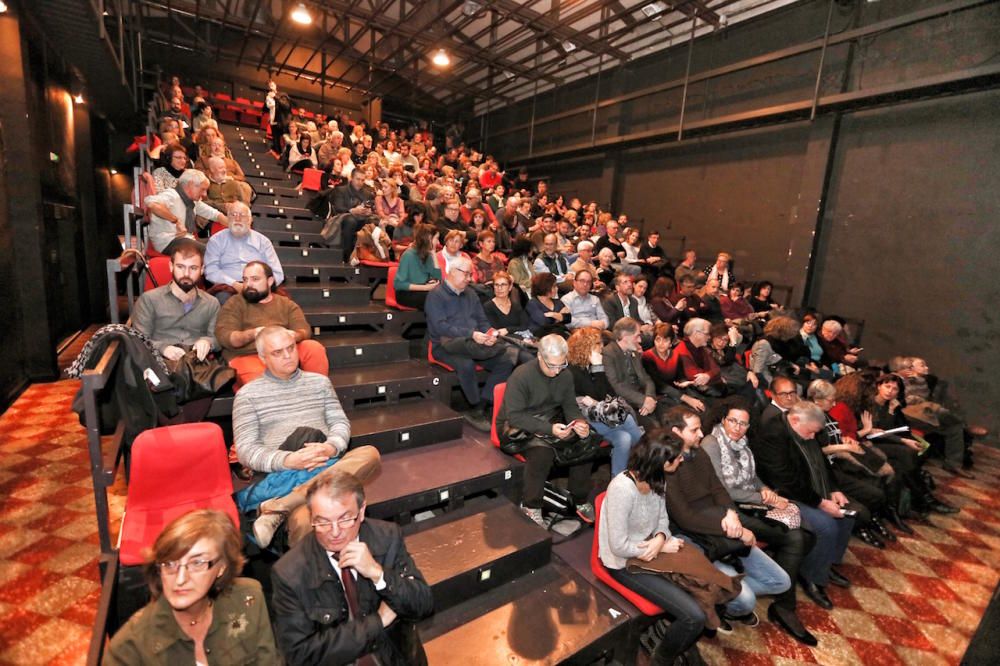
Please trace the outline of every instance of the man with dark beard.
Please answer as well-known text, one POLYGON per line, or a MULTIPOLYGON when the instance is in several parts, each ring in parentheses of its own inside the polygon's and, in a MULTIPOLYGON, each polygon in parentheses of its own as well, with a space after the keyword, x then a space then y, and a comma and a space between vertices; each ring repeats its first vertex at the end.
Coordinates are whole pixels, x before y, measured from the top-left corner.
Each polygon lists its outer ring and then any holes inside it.
POLYGON ((165 250, 170 258, 171 283, 146 291, 137 301, 132 318, 132 325, 151 339, 154 346, 167 360, 175 361, 183 357, 188 350, 195 349, 198 360, 204 360, 211 350, 219 348, 214 333, 220 308, 218 301, 196 286, 203 273, 205 247, 191 238, 178 238, 171 242, 165 250))
POLYGON ((321 344, 311 339, 311 329, 301 308, 290 299, 274 292, 275 280, 272 268, 262 261, 251 261, 243 268, 243 286, 240 297, 231 297, 220 310, 215 330, 215 335, 222 347, 224 356, 237 373, 237 389, 263 374, 265 367, 257 353, 256 339, 261 330, 268 326, 281 326, 294 332, 301 370, 328 375, 329 367, 325 349, 321 344))

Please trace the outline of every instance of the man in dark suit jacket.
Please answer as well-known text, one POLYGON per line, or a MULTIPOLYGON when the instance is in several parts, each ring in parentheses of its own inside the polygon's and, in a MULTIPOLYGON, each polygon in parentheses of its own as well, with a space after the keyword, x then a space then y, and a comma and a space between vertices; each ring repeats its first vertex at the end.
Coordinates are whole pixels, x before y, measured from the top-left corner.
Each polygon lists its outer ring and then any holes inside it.
POLYGON ((785 414, 770 419, 761 427, 760 435, 750 440, 760 479, 768 486, 797 505, 803 522, 816 536, 816 544, 804 559, 799 571, 803 589, 810 598, 823 608, 830 609, 833 605, 825 591, 828 581, 847 588, 850 582, 831 567, 842 560, 855 523, 854 514, 844 514, 845 510, 858 510, 837 487, 830 471, 830 465, 814 436, 824 427, 825 417, 819 406, 807 401, 799 401, 789 407, 785 414))
POLYGON ((639 304, 633 295, 634 287, 634 280, 631 275, 619 274, 613 280, 613 290, 603 298, 603 306, 612 325, 624 317, 628 317, 639 323, 641 335, 641 348, 646 349, 652 346, 653 336, 653 323, 643 323, 639 315, 639 304))
POLYGON ((645 427, 659 426, 658 421, 669 405, 658 403, 656 397, 656 386, 645 370, 641 361, 641 334, 639 322, 631 317, 623 317, 616 321, 612 329, 614 339, 603 348, 603 362, 606 376, 613 390, 637 411, 639 423, 645 427))
POLYGON ((341 234, 345 262, 349 260, 355 246, 357 231, 374 216, 374 192, 363 183, 365 178, 363 169, 358 168, 352 171, 349 182, 334 189, 332 196, 332 213, 340 218, 341 234))
POLYGON ((309 489, 308 500, 314 531, 290 550, 272 568, 274 627, 278 645, 288 664, 353 664, 364 666, 377 663, 381 666, 405 666, 426 664, 426 658, 414 622, 433 613, 432 592, 407 551, 398 525, 365 518, 365 500, 363 484, 347 472, 334 472, 309 489))

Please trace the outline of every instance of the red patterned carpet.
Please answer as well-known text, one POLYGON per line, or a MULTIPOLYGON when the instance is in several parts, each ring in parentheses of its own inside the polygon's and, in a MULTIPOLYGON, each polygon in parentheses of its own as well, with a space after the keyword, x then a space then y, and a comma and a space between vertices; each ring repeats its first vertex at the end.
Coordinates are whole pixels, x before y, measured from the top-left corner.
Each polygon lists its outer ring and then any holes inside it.
MULTIPOLYGON (((853 540, 843 571, 855 582, 852 589, 829 588, 836 610, 825 612, 800 595, 800 612, 807 626, 818 636, 821 645, 812 649, 799 645, 764 620, 757 628, 738 628, 733 634, 700 642, 707 662, 715 664, 958 664, 981 617, 1000 574, 1000 499, 993 491, 1000 466, 1000 451, 982 445, 977 451, 976 481, 939 478, 939 495, 963 510, 953 517, 933 517, 934 526, 914 524, 920 538, 902 538, 883 552, 853 540)), ((85 433, 69 407, 79 384, 75 380, 31 386, 0 420, 0 664, 83 664, 99 590, 97 571, 98 546, 85 433)), ((119 515, 124 499, 123 487, 112 500, 113 514, 119 515)))

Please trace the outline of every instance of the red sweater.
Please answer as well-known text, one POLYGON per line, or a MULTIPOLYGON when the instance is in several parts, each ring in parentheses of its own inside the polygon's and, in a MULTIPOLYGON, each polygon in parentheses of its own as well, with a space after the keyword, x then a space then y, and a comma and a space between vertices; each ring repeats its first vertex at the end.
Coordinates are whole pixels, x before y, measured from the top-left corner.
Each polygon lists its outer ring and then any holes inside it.
POLYGON ((841 431, 842 436, 851 439, 857 440, 858 426, 858 421, 852 410, 843 401, 838 401, 829 411, 829 416, 837 422, 841 431))
POLYGON ((722 382, 721 371, 707 347, 696 348, 684 338, 674 350, 678 358, 679 367, 686 380, 693 381, 698 374, 707 373, 710 377, 709 384, 717 384, 722 382))

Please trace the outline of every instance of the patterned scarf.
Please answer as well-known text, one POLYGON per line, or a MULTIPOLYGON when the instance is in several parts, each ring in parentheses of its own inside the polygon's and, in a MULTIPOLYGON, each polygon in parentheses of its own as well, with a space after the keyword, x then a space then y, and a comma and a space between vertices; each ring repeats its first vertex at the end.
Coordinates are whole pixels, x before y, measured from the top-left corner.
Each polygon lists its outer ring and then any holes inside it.
POLYGON ((754 481, 756 477, 755 462, 748 446, 748 439, 744 436, 738 440, 734 440, 728 437, 721 423, 715 426, 711 434, 719 443, 720 458, 723 484, 729 489, 755 489, 754 481))

